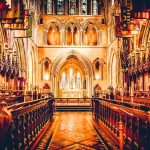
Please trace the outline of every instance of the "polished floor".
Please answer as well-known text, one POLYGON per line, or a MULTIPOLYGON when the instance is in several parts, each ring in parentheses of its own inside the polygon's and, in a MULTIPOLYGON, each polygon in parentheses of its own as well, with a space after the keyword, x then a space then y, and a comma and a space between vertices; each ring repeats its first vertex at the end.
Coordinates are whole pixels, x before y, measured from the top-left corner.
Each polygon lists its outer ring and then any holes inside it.
POLYGON ((106 150, 107 148, 106 146, 100 137, 98 136, 91 123, 91 116, 92 118, 91 112, 59 112, 55 114, 55 122, 51 128, 51 133, 53 133, 52 136, 51 140, 49 144, 48 149, 53 150, 106 150))

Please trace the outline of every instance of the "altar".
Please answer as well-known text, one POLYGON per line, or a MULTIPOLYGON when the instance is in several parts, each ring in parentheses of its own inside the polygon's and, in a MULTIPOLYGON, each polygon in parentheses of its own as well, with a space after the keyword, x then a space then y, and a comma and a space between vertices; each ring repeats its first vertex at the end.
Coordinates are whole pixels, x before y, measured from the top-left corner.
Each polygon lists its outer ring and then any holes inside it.
POLYGON ((83 90, 84 89, 60 89, 59 92, 59 97, 62 98, 83 98, 84 93, 83 90))

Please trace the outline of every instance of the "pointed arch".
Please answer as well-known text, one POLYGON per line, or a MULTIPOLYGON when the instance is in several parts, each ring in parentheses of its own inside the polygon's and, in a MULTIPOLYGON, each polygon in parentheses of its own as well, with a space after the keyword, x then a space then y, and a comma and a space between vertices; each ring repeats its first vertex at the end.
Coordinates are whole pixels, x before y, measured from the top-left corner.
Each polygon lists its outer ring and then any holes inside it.
POLYGON ((67 58, 71 56, 72 57, 76 57, 81 63, 82 61, 86 74, 89 74, 91 77, 93 74, 93 68, 91 63, 89 59, 82 55, 78 52, 74 50, 70 50, 72 51, 69 51, 65 53, 62 54, 56 58, 52 65, 51 74, 56 75, 65 61, 66 61, 67 58))

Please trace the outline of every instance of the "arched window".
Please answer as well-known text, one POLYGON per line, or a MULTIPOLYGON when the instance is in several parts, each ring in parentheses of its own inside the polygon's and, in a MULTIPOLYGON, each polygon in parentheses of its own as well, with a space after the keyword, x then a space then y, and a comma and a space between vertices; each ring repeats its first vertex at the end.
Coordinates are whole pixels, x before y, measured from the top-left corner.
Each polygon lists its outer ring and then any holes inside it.
POLYGON ((97 61, 95 64, 95 76, 96 80, 99 80, 100 78, 100 73, 99 75, 100 67, 100 63, 97 61))
POLYGON ((98 15, 98 4, 97 0, 93 0, 93 15, 98 15))
POLYGON ((92 45, 90 46, 94 45, 97 45, 97 38, 98 34, 97 36, 97 31, 95 27, 92 26, 95 26, 91 23, 92 24, 89 24, 86 28, 84 32, 84 36, 83 41, 84 45, 92 45))
POLYGON ((87 0, 82 0, 81 5, 81 14, 83 15, 87 15, 87 0))
POLYGON ((50 74, 51 60, 50 62, 49 58, 44 58, 41 62, 41 80, 46 81, 50 80, 50 74))
POLYGON ((47 41, 48 45, 60 45, 60 31, 58 26, 53 26, 55 27, 50 27, 48 33, 47 41))
POLYGON ((62 74, 61 85, 62 83, 62 89, 66 88, 66 73, 64 71, 62 74))
POLYGON ((50 79, 49 68, 49 62, 47 60, 44 62, 43 71, 43 75, 45 76, 43 76, 45 81, 48 81, 50 79))
POLYGON ((69 69, 69 73, 70 83, 69 88, 73 89, 74 87, 74 76, 73 75, 74 73, 72 68, 69 69))
POLYGON ((98 58, 94 61, 95 78, 97 80, 103 80, 103 69, 104 61, 98 58))
POLYGON ((57 14, 64 14, 64 0, 57 0, 57 14))
POLYGON ((72 15, 76 15, 77 13, 77 5, 76 0, 69 0, 69 14, 72 15))
POLYGON ((78 89, 81 88, 81 76, 79 72, 77 72, 76 83, 76 85, 78 89))
POLYGON ((77 31, 79 31, 77 27, 76 27, 74 23, 72 23, 67 27, 66 32, 66 44, 69 45, 79 45, 79 32, 77 31))
POLYGON ((53 6, 52 0, 47 0, 47 14, 52 14, 53 6))

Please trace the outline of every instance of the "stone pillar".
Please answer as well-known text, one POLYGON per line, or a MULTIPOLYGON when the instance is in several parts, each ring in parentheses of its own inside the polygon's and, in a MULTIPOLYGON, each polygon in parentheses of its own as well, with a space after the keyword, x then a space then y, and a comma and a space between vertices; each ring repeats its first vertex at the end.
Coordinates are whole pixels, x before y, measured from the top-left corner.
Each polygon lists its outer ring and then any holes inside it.
POLYGON ((78 33, 80 33, 79 38, 79 45, 83 45, 83 30, 79 30, 81 31, 78 33))
POLYGON ((73 32, 74 34, 74 29, 71 29, 72 38, 72 42, 71 45, 74 45, 74 37, 72 36, 74 36, 73 32))
POLYGON ((44 31, 43 40, 43 45, 47 45, 48 43, 47 42, 47 38, 48 30, 44 30, 43 33, 44 31))
POLYGON ((68 30, 67 29, 64 31, 65 37, 65 41, 64 42, 66 46, 67 44, 67 34, 68 30))
POLYGON ((101 43, 101 30, 98 30, 98 38, 97 41, 98 39, 97 44, 99 47, 101 43))
POLYGON ((64 27, 61 31, 61 36, 60 41, 61 39, 60 43, 61 45, 65 45, 65 36, 66 38, 65 34, 65 30, 64 27))
POLYGON ((93 33, 91 28, 90 33, 91 37, 90 44, 92 47, 93 43, 93 33))

